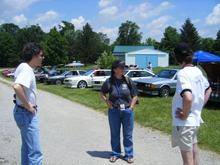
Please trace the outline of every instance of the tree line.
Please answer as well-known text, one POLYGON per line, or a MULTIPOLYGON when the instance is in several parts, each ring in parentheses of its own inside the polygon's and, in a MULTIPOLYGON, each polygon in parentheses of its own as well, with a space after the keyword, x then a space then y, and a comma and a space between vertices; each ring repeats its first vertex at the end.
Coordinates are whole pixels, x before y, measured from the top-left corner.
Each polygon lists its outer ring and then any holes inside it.
POLYGON ((220 30, 216 33, 216 38, 204 38, 200 36, 196 28, 189 18, 188 18, 182 26, 179 33, 173 26, 166 27, 162 38, 159 42, 152 38, 147 38, 143 43, 143 33, 140 32, 140 27, 135 22, 129 21, 124 22, 120 25, 117 38, 114 42, 110 44, 110 40, 106 34, 95 32, 89 23, 85 24, 81 30, 76 30, 74 25, 71 23, 66 21, 62 21, 62 24, 57 27, 52 27, 48 33, 44 32, 39 25, 33 25, 22 28, 12 23, 7 23, 0 25, 0 67, 14 67, 21 62, 22 50, 24 44, 28 42, 35 42, 40 43, 44 50, 45 59, 44 64, 49 65, 66 64, 73 61, 80 61, 87 64, 93 64, 101 56, 103 52, 108 53, 112 52, 114 45, 146 45, 153 46, 157 49, 168 52, 170 55, 170 64, 174 63, 171 54, 176 44, 180 42, 187 42, 192 47, 193 51, 202 50, 220 55, 220 30))

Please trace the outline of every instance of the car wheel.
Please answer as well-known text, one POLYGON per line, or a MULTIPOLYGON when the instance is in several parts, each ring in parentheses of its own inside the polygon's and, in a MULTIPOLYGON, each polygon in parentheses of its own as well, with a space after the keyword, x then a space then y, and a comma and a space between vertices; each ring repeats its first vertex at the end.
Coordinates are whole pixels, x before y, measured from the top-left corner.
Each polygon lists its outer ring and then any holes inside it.
POLYGON ((168 97, 170 95, 170 91, 169 87, 166 86, 161 88, 159 93, 161 97, 168 97))
POLYGON ((61 85, 62 83, 62 81, 60 80, 56 80, 55 84, 56 82, 56 85, 61 85))
POLYGON ((83 89, 87 87, 87 85, 86 81, 80 81, 78 84, 78 88, 83 89))

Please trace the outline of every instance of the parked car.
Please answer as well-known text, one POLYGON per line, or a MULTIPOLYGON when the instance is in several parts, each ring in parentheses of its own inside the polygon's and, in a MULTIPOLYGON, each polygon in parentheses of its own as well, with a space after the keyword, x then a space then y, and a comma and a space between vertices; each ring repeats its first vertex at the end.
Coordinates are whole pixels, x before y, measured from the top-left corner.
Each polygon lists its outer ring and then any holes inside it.
POLYGON ((2 71, 2 75, 6 77, 13 77, 14 75, 15 69, 5 69, 2 71))
POLYGON ((136 80, 135 83, 137 87, 138 91, 138 92, 153 95, 158 95, 162 97, 166 97, 170 95, 171 94, 175 93, 176 86, 177 80, 177 75, 178 69, 167 69, 161 71, 152 78, 148 79, 144 79, 136 80))
POLYGON ((95 70, 90 70, 83 75, 75 77, 67 78, 64 80, 64 85, 65 83, 66 87, 75 88, 83 88, 92 87, 92 80, 97 80, 97 81, 104 78, 104 79, 110 77, 111 71, 107 69, 99 69, 95 70))
POLYGON ((48 76, 49 72, 48 74, 49 70, 47 68, 41 67, 43 68, 38 68, 34 71, 35 75, 37 81, 43 83, 45 80, 46 78, 47 80, 48 76))
POLYGON ((48 77, 49 78, 45 79, 45 83, 50 84, 54 84, 59 85, 63 84, 65 78, 69 78, 74 76, 78 76, 82 75, 86 73, 86 71, 80 70, 69 70, 71 71, 66 71, 59 75, 48 77))
MULTIPOLYGON (((125 72, 125 76, 130 77, 133 81, 146 78, 151 78, 156 75, 148 70, 138 70, 134 69, 136 70, 126 70, 125 72)), ((101 88, 103 84, 106 80, 108 78, 104 78, 97 80, 98 79, 93 79, 92 82, 93 88, 96 90, 101 90, 101 88)))

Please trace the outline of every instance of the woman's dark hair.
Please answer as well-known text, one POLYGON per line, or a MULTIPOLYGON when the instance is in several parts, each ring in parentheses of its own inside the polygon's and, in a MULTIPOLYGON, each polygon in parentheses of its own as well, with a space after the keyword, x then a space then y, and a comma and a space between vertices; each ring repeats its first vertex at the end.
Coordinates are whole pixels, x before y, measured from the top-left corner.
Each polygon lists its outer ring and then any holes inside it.
POLYGON ((184 43, 181 43, 177 44, 174 50, 174 56, 177 62, 181 64, 184 62, 187 64, 191 64, 193 60, 193 52, 189 46, 188 44, 184 43))
POLYGON ((118 60, 117 60, 113 62, 111 68, 111 75, 110 80, 113 81, 115 72, 114 73, 114 69, 119 68, 117 67, 121 67, 124 68, 125 66, 125 65, 124 61, 118 60))
POLYGON ((22 52, 23 56, 23 60, 26 62, 32 61, 31 60, 33 57, 34 56, 38 55, 42 50, 41 46, 39 44, 32 42, 28 42, 30 43, 25 44, 22 52))

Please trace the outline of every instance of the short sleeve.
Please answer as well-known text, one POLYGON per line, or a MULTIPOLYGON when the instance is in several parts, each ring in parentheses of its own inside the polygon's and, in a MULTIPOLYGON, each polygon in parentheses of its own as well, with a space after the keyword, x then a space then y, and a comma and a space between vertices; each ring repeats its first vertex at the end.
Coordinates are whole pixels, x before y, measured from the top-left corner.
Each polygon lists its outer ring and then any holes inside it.
POLYGON ((204 86, 206 90, 209 89, 210 85, 206 77, 204 76, 202 76, 204 86))
POLYGON ((129 79, 131 86, 131 90, 130 93, 131 91, 131 96, 134 97, 138 95, 137 88, 133 81, 129 78, 129 79))
POLYGON ((101 93, 105 93, 103 94, 109 93, 109 87, 110 89, 109 85, 110 87, 109 80, 108 78, 103 84, 101 88, 101 93))
POLYGON ((20 84, 27 88, 30 88, 32 80, 32 76, 31 72, 27 69, 28 70, 22 70, 16 77, 15 82, 16 84, 20 84))
POLYGON ((188 77, 187 76, 187 75, 182 74, 178 74, 177 77, 177 90, 176 88, 177 93, 178 93, 182 96, 184 92, 185 92, 187 91, 192 92, 192 86, 188 77))

